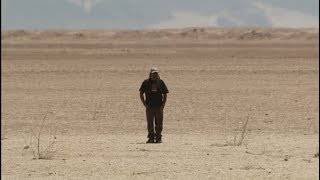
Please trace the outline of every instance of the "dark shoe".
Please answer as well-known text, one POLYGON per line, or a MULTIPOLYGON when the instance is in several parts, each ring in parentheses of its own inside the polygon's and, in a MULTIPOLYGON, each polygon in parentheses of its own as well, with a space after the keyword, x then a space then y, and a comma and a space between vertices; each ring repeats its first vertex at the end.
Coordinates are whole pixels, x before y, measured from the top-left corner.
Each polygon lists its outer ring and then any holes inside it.
POLYGON ((145 143, 154 143, 154 141, 155 143, 154 138, 149 138, 147 142, 145 143))
POLYGON ((161 137, 160 139, 156 139, 155 143, 162 143, 161 137))

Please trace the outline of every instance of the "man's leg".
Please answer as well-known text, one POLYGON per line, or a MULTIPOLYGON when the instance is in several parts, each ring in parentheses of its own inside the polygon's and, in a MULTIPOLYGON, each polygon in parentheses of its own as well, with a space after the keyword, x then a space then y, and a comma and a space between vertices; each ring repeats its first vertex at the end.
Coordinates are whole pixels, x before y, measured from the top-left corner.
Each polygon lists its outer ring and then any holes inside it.
POLYGON ((148 136, 146 136, 150 139, 146 142, 151 143, 152 143, 154 138, 155 138, 154 127, 154 112, 151 110, 153 109, 147 108, 146 111, 147 124, 148 132, 148 136))
POLYGON ((162 137, 161 133, 163 128, 163 111, 159 109, 158 108, 155 112, 155 122, 156 138, 156 142, 161 143, 162 141, 161 142, 162 137))

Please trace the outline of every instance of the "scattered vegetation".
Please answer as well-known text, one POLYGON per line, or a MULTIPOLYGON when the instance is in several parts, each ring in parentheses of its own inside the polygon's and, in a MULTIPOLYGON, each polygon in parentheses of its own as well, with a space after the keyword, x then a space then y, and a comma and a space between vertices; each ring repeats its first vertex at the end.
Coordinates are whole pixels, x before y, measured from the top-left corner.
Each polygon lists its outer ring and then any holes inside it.
POLYGON ((54 146, 56 142, 56 129, 51 130, 50 128, 49 131, 49 135, 45 136, 43 134, 42 135, 45 124, 45 122, 50 112, 48 109, 42 120, 40 127, 36 129, 32 128, 31 128, 29 132, 30 138, 28 142, 25 139, 25 145, 24 149, 30 149, 34 157, 34 159, 51 159, 57 151, 55 150, 54 146))
MULTIPOLYGON (((233 137, 233 139, 232 141, 228 141, 227 139, 226 143, 221 144, 217 143, 212 144, 211 146, 216 146, 220 147, 229 146, 241 146, 243 144, 246 137, 248 131, 247 130, 248 125, 250 117, 250 113, 252 109, 252 107, 250 107, 250 108, 247 115, 246 119, 243 124, 240 128, 238 126, 233 137)), ((226 122, 225 125, 226 127, 226 122)))
POLYGON ((234 146, 238 146, 242 145, 247 134, 247 128, 250 117, 250 113, 252 109, 252 107, 250 107, 250 108, 247 115, 245 122, 244 121, 243 126, 236 130, 234 136, 233 141, 227 141, 227 144, 230 145, 234 146))

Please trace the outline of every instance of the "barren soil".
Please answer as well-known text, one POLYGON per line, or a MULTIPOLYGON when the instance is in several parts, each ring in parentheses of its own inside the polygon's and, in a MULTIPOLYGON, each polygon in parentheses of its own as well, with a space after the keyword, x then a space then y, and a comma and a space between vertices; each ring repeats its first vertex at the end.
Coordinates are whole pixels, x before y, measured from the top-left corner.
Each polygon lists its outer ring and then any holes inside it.
POLYGON ((233 29, 199 28, 129 31, 119 30, 85 30, 1 31, 1 42, 1 178, 7 179, 147 179, 319 179, 319 141, 319 54, 318 47, 319 29, 263 29, 237 28, 233 29), (159 75, 165 82, 169 90, 167 104, 164 110, 163 144, 145 144, 147 133, 145 110, 139 98, 139 88, 143 80, 148 77, 149 69, 154 66, 160 69, 159 75), (41 148, 45 147, 55 135, 54 154, 50 159, 33 159, 32 146, 28 147, 32 131, 36 135, 47 111, 49 112, 41 130, 41 148), (234 136, 240 134, 247 117, 249 117, 244 140, 240 146, 233 146, 234 136))

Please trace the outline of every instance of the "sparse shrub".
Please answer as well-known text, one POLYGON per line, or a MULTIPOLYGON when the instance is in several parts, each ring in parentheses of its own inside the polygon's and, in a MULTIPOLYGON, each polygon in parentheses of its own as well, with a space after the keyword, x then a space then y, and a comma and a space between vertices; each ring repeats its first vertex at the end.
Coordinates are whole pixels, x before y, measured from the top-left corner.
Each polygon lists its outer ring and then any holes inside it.
POLYGON ((24 149, 30 149, 33 155, 34 159, 51 159, 56 152, 54 146, 56 142, 56 129, 53 129, 53 133, 52 131, 52 127, 50 127, 49 131, 49 135, 45 136, 42 134, 45 123, 45 119, 46 120, 49 113, 49 111, 47 111, 42 120, 40 127, 35 130, 35 128, 31 128, 29 132, 28 132, 30 136, 29 142, 28 143, 25 139, 25 145, 24 149))
POLYGON ((247 134, 247 128, 250 117, 250 113, 252 108, 251 106, 248 112, 247 117, 242 127, 239 128, 241 129, 237 129, 234 135, 233 141, 227 141, 227 144, 230 145, 234 146, 238 146, 242 145, 247 134), (240 133, 237 132, 241 131, 240 132, 240 133))

